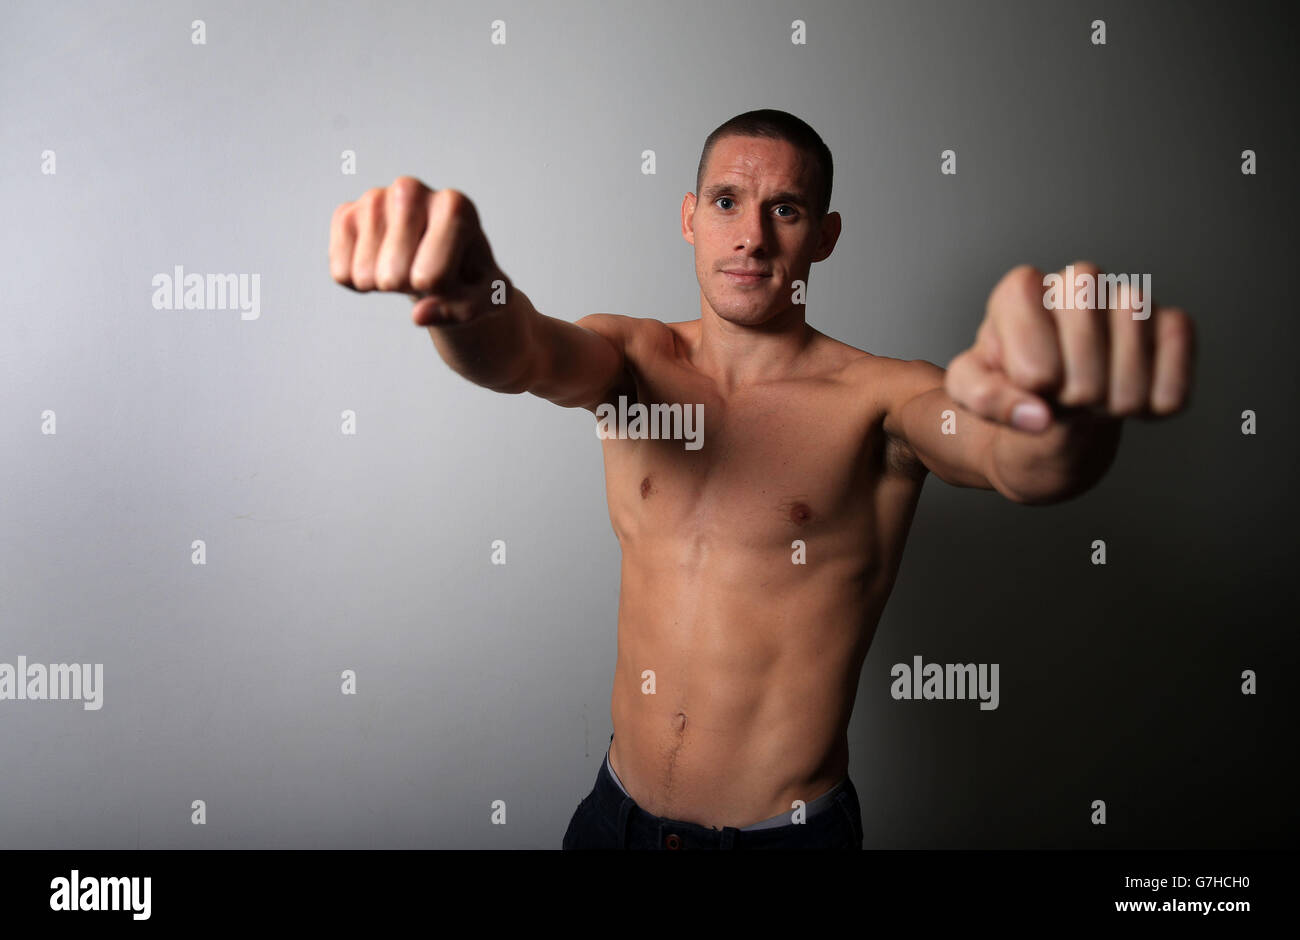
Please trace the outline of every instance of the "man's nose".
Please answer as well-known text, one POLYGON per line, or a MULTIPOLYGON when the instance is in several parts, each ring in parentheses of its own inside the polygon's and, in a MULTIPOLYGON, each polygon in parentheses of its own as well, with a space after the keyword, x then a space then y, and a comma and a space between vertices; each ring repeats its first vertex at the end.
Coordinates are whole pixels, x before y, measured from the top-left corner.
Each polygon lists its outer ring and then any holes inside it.
POLYGON ((764 246, 767 236, 764 221, 761 213, 754 212, 745 216, 740 224, 740 228, 738 233, 739 241, 735 248, 752 251, 760 249, 764 246))

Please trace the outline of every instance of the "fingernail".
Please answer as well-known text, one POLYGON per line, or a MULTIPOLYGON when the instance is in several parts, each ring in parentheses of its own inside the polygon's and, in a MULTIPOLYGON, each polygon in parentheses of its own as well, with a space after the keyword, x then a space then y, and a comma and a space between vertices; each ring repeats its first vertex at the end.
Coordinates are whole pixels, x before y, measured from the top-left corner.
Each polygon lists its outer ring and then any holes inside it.
POLYGON ((1011 414, 1011 421, 1014 427, 1027 431, 1036 431, 1043 430, 1049 422, 1049 416, 1046 409, 1041 403, 1033 401, 1025 401, 1016 405, 1011 414))

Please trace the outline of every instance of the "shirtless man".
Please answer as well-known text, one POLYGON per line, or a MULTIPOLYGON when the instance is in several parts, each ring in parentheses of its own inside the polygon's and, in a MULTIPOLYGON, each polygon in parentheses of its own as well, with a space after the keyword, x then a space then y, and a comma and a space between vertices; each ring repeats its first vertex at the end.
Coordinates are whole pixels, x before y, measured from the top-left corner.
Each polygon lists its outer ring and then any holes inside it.
MULTIPOLYGON (((541 314, 498 267, 469 198, 403 177, 335 210, 329 256, 333 279, 356 290, 405 292, 415 300, 412 315, 456 374, 509 395, 525 392, 600 416, 619 403, 703 405, 703 445, 694 450, 682 440, 606 436, 603 442, 608 508, 622 552, 617 658, 612 694, 613 738, 595 785, 571 819, 564 847, 862 846, 862 823, 848 771, 847 731, 863 661, 898 571, 908 530, 928 472, 955 486, 992 489, 1018 504, 1041 505, 1068 499, 1095 484, 1114 459, 1123 418, 1169 416, 1186 407, 1192 379, 1193 329, 1186 314, 1122 292, 1101 309, 1048 309, 1043 273, 1025 265, 1011 270, 993 289, 973 345, 944 370, 925 360, 897 360, 861 351, 807 326, 799 283, 835 249, 842 218, 830 211, 831 156, 811 127, 781 111, 740 114, 709 136, 694 193, 685 194, 681 233, 693 247, 701 294, 700 319, 667 323, 599 312, 572 323, 541 314)), ((1075 277, 1100 274, 1094 265, 1074 264, 1075 277)))

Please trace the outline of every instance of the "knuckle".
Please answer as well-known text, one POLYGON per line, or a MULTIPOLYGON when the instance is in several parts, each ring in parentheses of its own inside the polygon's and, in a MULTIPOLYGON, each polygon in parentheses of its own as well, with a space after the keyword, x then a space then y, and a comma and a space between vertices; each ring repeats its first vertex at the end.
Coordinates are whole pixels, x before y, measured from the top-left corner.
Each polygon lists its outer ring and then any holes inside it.
POLYGON ((444 204, 449 216, 457 221, 464 221, 474 217, 475 211, 472 201, 461 191, 454 189, 439 190, 436 198, 440 197, 444 204))
MULTIPOLYGON (((952 359, 944 372, 943 381, 944 390, 952 397, 956 398, 961 386, 961 381, 968 353, 963 352, 952 359)), ((596 314, 591 317, 603 316, 600 314, 596 314)))
POLYGON ((1042 309, 1045 295, 1044 276, 1035 266, 1022 264, 1013 268, 1000 279, 991 292, 986 304, 987 318, 999 319, 1008 318, 1015 319, 1032 309, 1042 309))
POLYGON ((988 379, 981 378, 973 381, 967 389, 967 396, 972 409, 985 414, 991 413, 996 403, 998 394, 996 384, 988 379))
POLYGON ((1056 397, 1057 402, 1062 406, 1071 407, 1080 407, 1089 404, 1088 398, 1081 386, 1075 385, 1067 385, 1056 397))
POLYGON ((1068 382, 1057 397, 1060 403, 1069 407, 1078 407, 1098 404, 1102 403, 1103 398, 1104 386, 1100 378, 1090 377, 1074 377, 1068 382))
POLYGON ((1111 414, 1120 417, 1134 417, 1143 411, 1146 405, 1146 396, 1143 389, 1132 386, 1126 386, 1115 391, 1112 395, 1108 408, 1111 414))
POLYGON ((1151 410, 1153 414, 1160 416, 1167 416, 1181 411, 1184 406, 1185 396, 1181 395, 1174 396, 1157 396, 1153 401, 1151 405, 1151 410))
POLYGON ((374 290, 376 285, 373 264, 364 261, 355 263, 352 268, 352 284, 358 291, 369 291, 374 290))
POLYGON ((411 270, 409 279, 411 287, 415 290, 424 293, 429 293, 433 292, 434 286, 434 278, 432 272, 424 267, 418 267, 411 270))
POLYGON ((1076 276, 1084 274, 1094 278, 1098 276, 1103 272, 1100 266, 1093 262, 1085 260, 1077 260, 1071 264, 1076 276))
POLYGON ((417 196, 426 188, 420 180, 411 176, 403 175, 396 177, 390 187, 390 190, 409 196, 417 196))
POLYGON ((421 191, 425 188, 418 180, 409 177, 398 177, 388 189, 388 195, 393 204, 405 210, 418 204, 421 197, 421 191))
POLYGON ((404 284, 404 277, 393 262, 385 262, 377 267, 374 277, 376 288, 381 291, 395 291, 401 289, 404 284))
POLYGON ((1056 384, 1059 380, 1058 371, 1050 364, 1038 360, 1013 362, 1008 369, 1012 380, 1019 386, 1027 390, 1041 390, 1056 384))
POLYGON ((1003 277, 1003 283, 1009 287, 1024 292, 1031 290, 1039 291, 1042 287, 1042 273, 1034 266, 1026 263, 1015 266, 1003 277))

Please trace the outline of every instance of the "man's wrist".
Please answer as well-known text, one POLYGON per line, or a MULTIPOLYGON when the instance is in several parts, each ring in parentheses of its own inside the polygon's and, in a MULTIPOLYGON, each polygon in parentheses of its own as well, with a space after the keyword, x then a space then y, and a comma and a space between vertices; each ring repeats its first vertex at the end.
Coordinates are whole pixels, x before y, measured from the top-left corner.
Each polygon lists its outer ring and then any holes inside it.
POLYGON ((1004 496, 1016 502, 1034 505, 1053 503, 1073 497, 1095 485, 1110 467, 1117 452, 1123 419, 1096 413, 1089 409, 1055 406, 1051 426, 1041 432, 1025 432, 1006 426, 999 427, 989 451, 991 465, 989 477, 1004 496))

